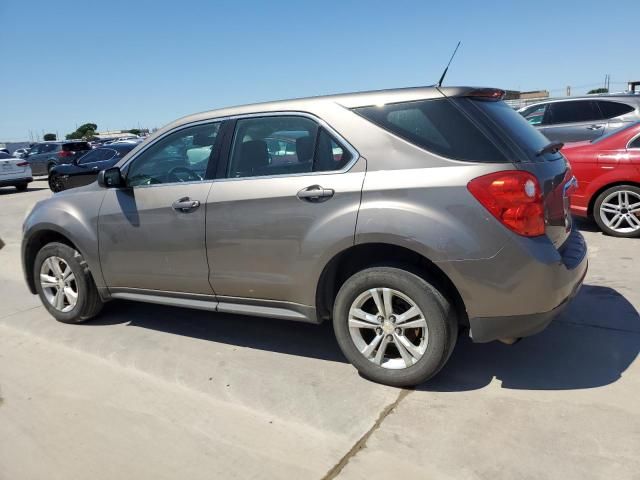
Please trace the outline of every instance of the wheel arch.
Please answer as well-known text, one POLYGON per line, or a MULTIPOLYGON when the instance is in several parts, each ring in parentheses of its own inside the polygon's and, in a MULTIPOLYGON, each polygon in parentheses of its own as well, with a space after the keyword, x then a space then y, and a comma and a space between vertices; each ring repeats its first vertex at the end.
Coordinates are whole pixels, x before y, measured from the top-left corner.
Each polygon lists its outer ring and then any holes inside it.
POLYGON ((408 270, 436 286, 453 303, 460 325, 468 326, 468 319, 464 302, 457 288, 443 270, 432 261, 418 252, 402 246, 386 243, 365 243, 351 246, 335 255, 325 266, 318 280, 316 291, 316 309, 319 322, 331 318, 333 302, 340 288, 349 277, 358 271, 375 266, 398 266, 408 270))
POLYGON ((591 196, 589 201, 587 213, 589 217, 593 218, 593 210, 598 197, 605 191, 610 188, 624 185, 628 185, 640 188, 640 182, 635 181, 623 180, 619 180, 611 182, 599 187, 591 196))

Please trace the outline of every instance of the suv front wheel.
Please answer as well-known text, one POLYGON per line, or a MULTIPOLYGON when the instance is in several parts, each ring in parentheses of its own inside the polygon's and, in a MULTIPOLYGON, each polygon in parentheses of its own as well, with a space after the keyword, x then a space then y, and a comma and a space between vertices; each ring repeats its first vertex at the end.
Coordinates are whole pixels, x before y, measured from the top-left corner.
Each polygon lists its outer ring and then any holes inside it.
POLYGON ((377 267, 360 271, 349 278, 340 288, 334 305, 333 324, 337 340, 343 353, 364 377, 376 382, 399 387, 417 385, 431 378, 444 366, 454 347, 457 336, 457 320, 452 307, 446 298, 432 285, 419 276, 402 269, 390 267, 377 267))
POLYGON ((34 265, 34 274, 36 289, 44 306, 58 321, 66 323, 80 323, 89 319, 98 314, 103 305, 86 262, 78 251, 65 244, 55 242, 46 245, 37 253, 34 265))

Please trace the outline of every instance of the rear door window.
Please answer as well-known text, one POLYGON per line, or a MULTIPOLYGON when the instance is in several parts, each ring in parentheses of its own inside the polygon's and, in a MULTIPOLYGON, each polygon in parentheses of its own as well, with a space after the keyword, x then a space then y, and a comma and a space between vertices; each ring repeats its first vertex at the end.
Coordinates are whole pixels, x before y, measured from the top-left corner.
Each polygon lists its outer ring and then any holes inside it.
POLYGON ((608 119, 623 115, 627 113, 631 112, 635 109, 632 106, 622 103, 610 101, 596 101, 605 119, 608 119))
POLYGON ((544 124, 544 117, 548 107, 548 104, 544 104, 540 105, 535 105, 528 108, 521 112, 521 114, 527 121, 530 125, 536 126, 544 124))
POLYGON ((74 142, 72 143, 68 143, 64 144, 62 150, 74 152, 86 150, 90 150, 91 148, 88 142, 74 142))
POLYGON ((507 162, 505 156, 491 140, 448 98, 397 103, 380 106, 371 106, 355 108, 355 112, 388 131, 427 151, 452 159, 476 162, 507 162))
POLYGON ((594 101, 588 100, 582 101, 574 101, 558 102, 550 104, 550 123, 554 124, 577 123, 601 120, 603 117, 594 101))

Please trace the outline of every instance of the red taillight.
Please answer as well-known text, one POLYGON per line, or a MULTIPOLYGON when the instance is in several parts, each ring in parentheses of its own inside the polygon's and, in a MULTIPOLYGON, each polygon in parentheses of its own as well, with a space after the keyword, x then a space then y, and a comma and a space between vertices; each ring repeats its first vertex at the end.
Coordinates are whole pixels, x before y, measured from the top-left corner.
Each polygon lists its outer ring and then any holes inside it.
POLYGON ((16 164, 16 166, 23 167, 27 166, 30 164, 27 162, 20 162, 16 164))
POLYGON ((65 151, 63 150, 57 153, 58 157, 63 158, 69 157, 73 156, 73 152, 69 151, 65 151))
POLYGON ((528 172, 516 171, 502 171, 476 178, 468 183, 467 188, 482 205, 504 225, 518 234, 529 237, 544 235, 545 229, 543 201, 539 183, 536 177, 528 172))

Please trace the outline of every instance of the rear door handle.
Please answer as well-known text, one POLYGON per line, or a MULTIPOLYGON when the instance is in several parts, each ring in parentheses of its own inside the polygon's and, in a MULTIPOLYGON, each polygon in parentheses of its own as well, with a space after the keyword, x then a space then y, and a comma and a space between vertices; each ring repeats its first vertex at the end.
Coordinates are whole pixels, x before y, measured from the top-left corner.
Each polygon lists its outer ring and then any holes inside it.
POLYGON ((187 213, 192 211, 196 209, 200 206, 200 202, 197 200, 192 200, 188 197, 184 197, 172 203, 172 208, 180 212, 187 213))
POLYGON ((598 130, 604 127, 602 125, 598 125, 594 124, 587 127, 588 130, 598 130))
POLYGON ((322 202, 328 200, 334 196, 335 190, 328 188, 324 188, 319 185, 313 185, 299 191, 296 196, 302 200, 315 203, 322 202))

